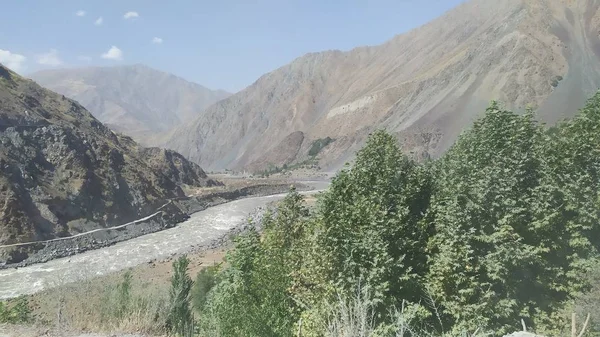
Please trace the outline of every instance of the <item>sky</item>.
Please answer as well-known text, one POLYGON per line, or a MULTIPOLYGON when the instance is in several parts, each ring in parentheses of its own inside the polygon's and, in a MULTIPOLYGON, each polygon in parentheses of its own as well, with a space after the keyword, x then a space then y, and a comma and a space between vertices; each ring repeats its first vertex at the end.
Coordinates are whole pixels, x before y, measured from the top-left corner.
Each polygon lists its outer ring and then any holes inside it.
POLYGON ((348 50, 359 46, 380 44, 399 34, 426 23, 459 4, 461 0, 183 0, 24 0, 20 1, 5 1, 0 12, 0 62, 24 75, 43 69, 73 67, 126 65, 141 63, 211 88, 236 92, 251 84, 262 75, 278 68, 307 53, 333 49, 348 50))

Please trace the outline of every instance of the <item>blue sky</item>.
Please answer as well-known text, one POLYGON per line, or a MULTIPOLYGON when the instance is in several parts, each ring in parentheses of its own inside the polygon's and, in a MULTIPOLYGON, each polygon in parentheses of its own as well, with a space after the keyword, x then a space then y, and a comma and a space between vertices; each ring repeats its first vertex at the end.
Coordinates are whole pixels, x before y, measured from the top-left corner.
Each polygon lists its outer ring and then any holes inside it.
POLYGON ((463 0, 224 0, 216 1, 194 0, 28 0, 3 2, 0 14, 0 62, 11 66, 23 74, 46 68, 119 65, 141 63, 182 77, 214 89, 220 88, 230 91, 238 91, 251 84, 264 73, 271 71, 307 53, 331 49, 348 50, 358 46, 380 44, 398 34, 425 23, 459 4, 463 0))

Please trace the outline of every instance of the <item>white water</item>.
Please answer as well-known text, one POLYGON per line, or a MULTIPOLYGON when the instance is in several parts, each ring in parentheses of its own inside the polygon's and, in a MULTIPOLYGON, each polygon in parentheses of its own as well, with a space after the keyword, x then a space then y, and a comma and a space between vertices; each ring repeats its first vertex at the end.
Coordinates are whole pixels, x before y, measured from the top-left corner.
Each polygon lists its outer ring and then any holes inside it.
MULTIPOLYGON (((0 270, 0 299, 12 298, 21 295, 35 293, 47 288, 66 283, 89 278, 128 268, 157 259, 165 258, 173 254, 185 253, 191 250, 196 246, 207 244, 223 235, 229 230, 247 221, 247 216, 258 207, 263 206, 269 202, 282 199, 286 194, 277 194, 272 196, 247 198, 216 206, 193 214, 189 219, 173 228, 145 235, 104 248, 89 251, 76 255, 16 269, 10 269, 0 270)), ((328 183, 319 183, 314 187, 323 188, 328 183)), ((315 191, 303 192, 310 195, 319 191, 315 191)))

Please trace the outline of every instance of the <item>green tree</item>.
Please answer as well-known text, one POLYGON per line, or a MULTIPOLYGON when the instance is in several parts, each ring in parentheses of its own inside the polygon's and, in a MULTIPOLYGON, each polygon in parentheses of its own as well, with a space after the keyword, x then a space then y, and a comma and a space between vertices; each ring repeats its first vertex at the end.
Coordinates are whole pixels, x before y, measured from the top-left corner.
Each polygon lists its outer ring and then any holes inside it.
POLYGON ((600 146, 600 91, 591 98, 577 116, 569 122, 561 124, 556 136, 552 138, 550 158, 553 162, 553 178, 564 197, 565 207, 570 211, 573 218, 568 225, 575 236, 573 243, 580 257, 589 256, 589 251, 592 245, 596 251, 600 248, 600 243, 597 239, 600 235, 600 146))
POLYGON ((173 262, 173 274, 171 278, 171 285, 169 293, 170 304, 170 308, 167 320, 167 324, 170 331, 180 336, 185 336, 189 335, 193 328, 194 323, 192 313, 190 306, 190 292, 193 284, 192 280, 188 274, 189 259, 184 255, 173 262))
POLYGON ((293 187, 290 192, 278 206, 274 214, 267 214, 262 221, 263 234, 261 238, 254 227, 236 239, 235 248, 226 255, 229 266, 218 275, 219 282, 210 293, 205 312, 212 316, 206 322, 213 324, 213 329, 226 336, 291 336, 295 324, 299 315, 299 310, 292 297, 290 290, 292 283, 291 275, 301 262, 302 258, 297 244, 303 238, 303 220, 308 214, 301 195, 293 187))
POLYGON ((348 170, 343 171, 335 177, 329 189, 321 198, 317 218, 314 222, 314 247, 305 255, 314 262, 304 274, 306 278, 298 282, 308 289, 321 288, 330 294, 319 294, 325 302, 335 292, 351 292, 358 288, 361 282, 371 287, 370 291, 380 319, 387 313, 387 307, 401 303, 402 299, 417 302, 423 295, 422 280, 426 273, 426 244, 433 230, 425 220, 431 192, 431 183, 427 167, 420 167, 401 153, 396 139, 384 131, 377 131, 369 137, 365 147, 358 152, 354 165, 348 170), (321 273, 321 279, 316 279, 311 275, 311 269, 321 273), (334 287, 322 287, 330 284, 334 287))
POLYGON ((567 225, 573 214, 565 205, 561 189, 557 186, 550 142, 540 126, 534 121, 532 110, 521 116, 502 109, 493 102, 483 118, 476 122, 471 130, 462 135, 454 146, 436 165, 437 191, 432 201, 432 212, 437 232, 430 243, 431 256, 428 283, 430 292, 438 296, 449 324, 453 325, 455 332, 473 330, 481 326, 492 328, 499 333, 508 332, 519 327, 519 318, 525 318, 529 326, 545 323, 535 319, 558 310, 561 303, 568 299, 578 267, 572 263, 579 258, 572 250, 576 229, 567 225))

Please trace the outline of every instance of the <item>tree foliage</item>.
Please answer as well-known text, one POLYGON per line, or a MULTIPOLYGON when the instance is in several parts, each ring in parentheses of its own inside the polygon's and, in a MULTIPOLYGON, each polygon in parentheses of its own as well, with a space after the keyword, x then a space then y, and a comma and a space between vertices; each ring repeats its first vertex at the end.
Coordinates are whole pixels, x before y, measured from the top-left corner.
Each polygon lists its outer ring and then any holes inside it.
POLYGON ((420 328, 453 335, 491 329, 497 334, 519 330, 522 318, 531 329, 559 331, 563 309, 587 291, 589 278, 582 277, 598 261, 600 209, 600 99, 600 93, 592 98, 576 118, 548 129, 536 122, 532 110, 519 114, 508 111, 493 101, 483 117, 474 123, 440 159, 420 165, 402 154, 395 138, 384 131, 373 132, 351 166, 337 174, 328 190, 319 196, 316 208, 309 212, 299 194, 293 189, 274 212, 263 219, 261 235, 253 228, 238 239, 207 298, 204 326, 227 336, 291 336, 301 327, 303 336, 323 336, 336 318, 355 317, 329 310, 340 298, 352 298, 358 288, 370 294, 359 302, 373 317, 373 334, 385 336, 414 329, 406 325, 406 317, 420 328))
POLYGON ((208 298, 208 294, 218 281, 216 276, 218 271, 218 266, 211 266, 204 268, 197 274, 196 279, 193 285, 191 294, 193 307, 198 311, 202 311, 205 305, 208 298))
POLYGON ((325 137, 327 138, 321 138, 314 141, 313 142, 308 152, 308 155, 313 157, 319 154, 321 151, 323 149, 328 145, 334 141, 335 140, 329 137, 325 137))
POLYGON ((173 274, 171 278, 171 285, 169 293, 170 304, 170 308, 167 320, 167 324, 171 332, 181 336, 185 336, 190 335, 194 325, 192 312, 190 306, 190 293, 193 283, 188 273, 189 260, 186 256, 182 256, 173 262, 173 274))
POLYGON ((8 323, 12 324, 23 323, 29 322, 32 318, 31 311, 27 299, 24 297, 20 297, 8 302, 0 301, 0 323, 8 323))
POLYGON ((361 281, 372 286, 373 300, 386 306, 395 305, 398 298, 416 302, 423 294, 422 279, 426 272, 426 243, 432 232, 431 227, 424 221, 431 193, 431 182, 426 168, 421 167, 402 154, 394 137, 382 131, 373 134, 359 153, 352 168, 339 174, 333 181, 330 188, 322 197, 315 232, 319 260, 329 266, 323 281, 335 285, 336 290, 353 291, 361 281))
POLYGON ((208 321, 215 325, 210 328, 217 331, 221 334, 227 336, 291 336, 294 325, 298 317, 299 311, 290 294, 292 271, 297 268, 302 259, 297 244, 303 234, 303 220, 307 215, 307 210, 299 193, 292 188, 290 192, 278 207, 276 214, 267 214, 263 221, 263 232, 262 239, 254 228, 239 236, 234 249, 227 254, 228 267, 217 276, 221 281, 212 291, 209 299, 207 315, 213 315, 208 321))

